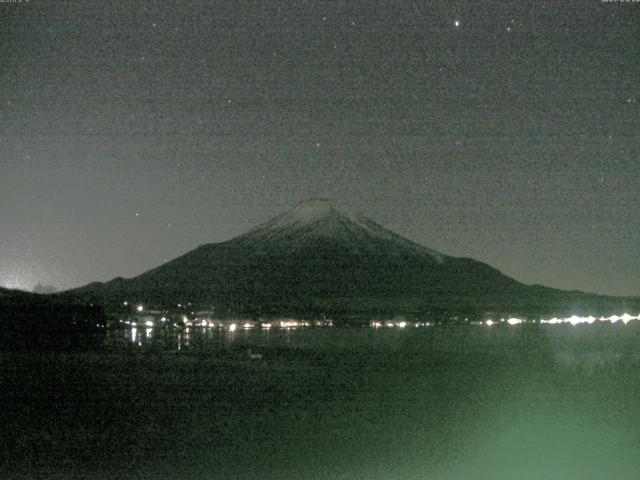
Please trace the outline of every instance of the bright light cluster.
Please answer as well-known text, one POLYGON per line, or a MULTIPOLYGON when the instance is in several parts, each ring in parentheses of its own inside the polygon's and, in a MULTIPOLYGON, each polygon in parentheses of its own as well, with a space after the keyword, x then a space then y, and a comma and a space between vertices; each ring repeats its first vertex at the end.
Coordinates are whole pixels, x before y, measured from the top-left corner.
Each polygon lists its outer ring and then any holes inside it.
MULTIPOLYGON (((615 323, 621 321, 625 324, 632 320, 640 320, 640 314, 636 316, 625 313, 622 316, 614 315, 607 317, 602 316, 599 318, 592 316, 581 316, 573 315, 569 317, 561 318, 555 317, 548 319, 540 319, 538 323, 553 325, 570 323, 571 325, 588 324, 592 324, 597 321, 615 323)), ((483 322, 485 326, 492 326, 500 322, 503 323, 507 323, 510 325, 519 325, 525 323, 537 323, 537 320, 529 320, 512 317, 506 320, 503 317, 499 322, 489 319, 483 322)))
POLYGON ((409 322, 402 320, 404 321, 384 321, 386 322, 378 321, 371 321, 369 326, 375 328, 387 327, 391 327, 406 328, 407 326, 422 327, 430 326, 433 324, 429 322, 409 322))
POLYGON ((560 318, 554 317, 550 319, 541 319, 539 323, 546 324, 558 324, 569 323, 573 325, 584 324, 592 324, 597 321, 615 323, 621 321, 625 324, 632 320, 640 320, 640 314, 637 316, 633 316, 625 312, 622 316, 614 315, 607 317, 601 316, 599 319, 592 316, 583 317, 574 315, 566 318, 560 318))
MULTIPOLYGON (((635 316, 625 312, 621 315, 613 315, 606 317, 582 316, 574 315, 562 318, 554 317, 547 319, 522 319, 517 317, 503 318, 497 320, 491 319, 467 322, 468 324, 490 326, 507 323, 510 327, 528 323, 536 324, 536 323, 552 325, 565 324, 577 325, 584 324, 593 324, 597 322, 609 322, 613 324, 620 322, 626 324, 633 320, 640 320, 640 314, 635 316)), ((278 327, 286 329, 315 326, 333 326, 333 322, 329 320, 316 321, 312 322, 303 320, 283 319, 276 322, 265 322, 245 321, 241 323, 229 323, 222 321, 215 323, 209 319, 199 319, 191 320, 185 315, 181 315, 181 321, 186 328, 193 326, 202 327, 217 327, 233 332, 240 328, 250 330, 258 327, 262 329, 269 329, 273 327, 278 327)), ((388 320, 384 321, 376 320, 369 323, 370 327, 376 328, 387 327, 404 329, 409 326, 422 327, 431 327, 433 322, 408 322, 404 320, 388 320)), ((148 317, 139 323, 149 328, 155 327, 155 321, 148 317)), ((135 328, 138 324, 134 321, 126 320, 120 320, 120 322, 135 328)), ((159 321, 164 322, 169 320, 163 316, 159 321)))
POLYGON ((299 326, 299 322, 298 322, 294 320, 283 320, 281 321, 280 322, 280 327, 283 328, 294 328, 299 326))
MULTIPOLYGON (((249 320, 238 322, 230 322, 221 320, 217 322, 207 318, 197 318, 191 319, 185 315, 181 315, 180 320, 183 326, 187 327, 196 327, 209 328, 216 327, 230 331, 234 331, 239 328, 246 330, 250 330, 256 328, 269 329, 273 327, 278 327, 286 329, 315 326, 318 327, 331 327, 334 325, 332 320, 317 320, 312 322, 305 320, 285 319, 274 322, 253 321, 249 320)), ((145 324, 150 327, 155 326, 154 320, 147 320, 145 324)), ((120 320, 121 323, 136 325, 128 320, 120 320)), ((170 320, 166 317, 161 317, 163 323, 170 320)))

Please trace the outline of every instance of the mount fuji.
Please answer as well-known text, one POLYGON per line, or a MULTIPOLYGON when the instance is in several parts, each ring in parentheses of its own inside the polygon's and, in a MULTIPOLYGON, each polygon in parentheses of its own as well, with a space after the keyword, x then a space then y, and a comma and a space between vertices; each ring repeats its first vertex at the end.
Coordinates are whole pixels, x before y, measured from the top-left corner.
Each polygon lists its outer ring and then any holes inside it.
POLYGON ((592 313, 639 303, 637 299, 599 296, 580 292, 567 292, 539 286, 524 285, 486 264, 472 259, 447 256, 411 241, 381 226, 365 216, 354 213, 332 201, 324 199, 311 199, 239 236, 224 242, 203 245, 173 260, 130 279, 117 278, 105 283, 97 282, 56 295, 74 302, 91 302, 113 309, 125 302, 138 302, 158 308, 173 309, 178 304, 191 304, 196 308, 213 309, 228 315, 259 316, 292 315, 304 317, 331 316, 335 318, 369 318, 382 315, 408 315, 424 318, 432 317, 479 316, 487 312, 521 314, 561 313, 582 311, 592 313))

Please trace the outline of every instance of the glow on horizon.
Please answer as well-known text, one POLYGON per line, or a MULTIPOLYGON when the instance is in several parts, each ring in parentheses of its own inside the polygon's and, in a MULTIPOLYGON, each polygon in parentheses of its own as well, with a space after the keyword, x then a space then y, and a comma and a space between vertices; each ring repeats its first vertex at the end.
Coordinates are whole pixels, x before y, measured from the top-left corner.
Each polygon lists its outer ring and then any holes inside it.
POLYGON ((29 291, 31 287, 26 284, 26 283, 21 281, 17 281, 5 280, 1 285, 0 283, 0 287, 12 290, 16 290, 29 291))

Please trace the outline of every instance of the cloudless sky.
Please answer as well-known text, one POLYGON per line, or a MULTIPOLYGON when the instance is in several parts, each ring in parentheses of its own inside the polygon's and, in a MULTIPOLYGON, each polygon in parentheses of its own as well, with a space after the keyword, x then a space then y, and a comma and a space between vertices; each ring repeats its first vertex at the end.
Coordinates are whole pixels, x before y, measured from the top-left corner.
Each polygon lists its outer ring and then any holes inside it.
POLYGON ((411 239, 448 255, 475 257, 526 283, 620 295, 640 295, 640 90, 640 3, 586 1, 258 1, 30 1, 0 4, 0 285, 28 289, 38 282, 62 289, 119 276, 131 277, 204 243, 228 240, 309 197, 331 197, 411 239))

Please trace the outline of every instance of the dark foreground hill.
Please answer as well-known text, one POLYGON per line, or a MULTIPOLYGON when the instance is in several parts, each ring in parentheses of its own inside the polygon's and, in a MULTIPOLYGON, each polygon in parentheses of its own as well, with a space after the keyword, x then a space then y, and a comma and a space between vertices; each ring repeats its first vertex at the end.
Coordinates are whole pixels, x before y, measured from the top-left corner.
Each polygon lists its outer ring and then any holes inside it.
POLYGON ((83 350, 97 345, 101 338, 106 321, 104 310, 101 306, 66 303, 65 298, 58 298, 16 290, 0 288, 0 341, 6 350, 83 350))
POLYGON ((540 315, 554 313, 601 313, 628 308, 638 308, 638 299, 601 296, 522 284, 484 263, 470 259, 447 256, 415 243, 384 228, 366 217, 351 213, 326 200, 309 200, 247 233, 226 242, 203 245, 170 262, 130 279, 117 278, 107 283, 95 283, 63 293, 59 297, 80 302, 90 302, 114 308, 126 301, 170 309, 189 303, 196 308, 214 309, 221 314, 258 316, 287 315, 314 317, 321 315, 349 318, 368 318, 381 315, 411 315, 424 318, 432 317, 481 316, 488 312, 502 314, 540 315))

